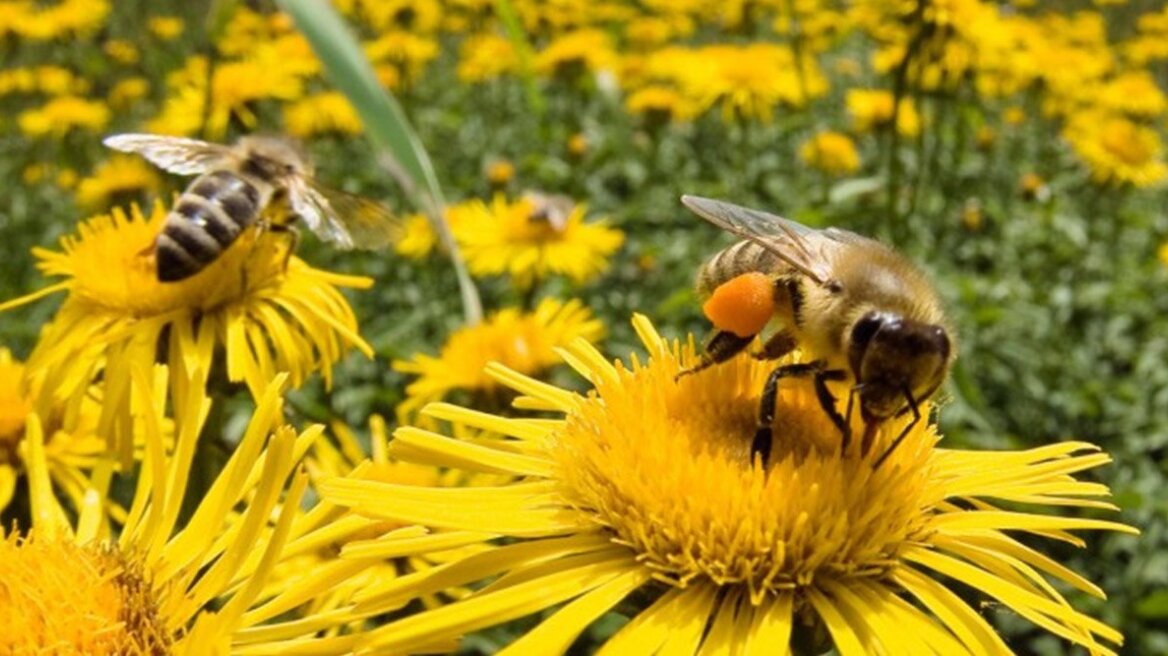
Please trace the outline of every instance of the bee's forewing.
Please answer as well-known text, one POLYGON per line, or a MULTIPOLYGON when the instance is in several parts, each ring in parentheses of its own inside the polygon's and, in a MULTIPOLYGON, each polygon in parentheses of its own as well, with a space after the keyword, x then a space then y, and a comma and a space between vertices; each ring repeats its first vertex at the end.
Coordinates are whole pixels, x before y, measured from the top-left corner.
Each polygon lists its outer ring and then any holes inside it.
POLYGON ((804 275, 822 285, 832 279, 830 262, 820 231, 766 212, 743 207, 722 201, 689 195, 683 195, 681 200, 686 207, 708 221, 737 236, 759 244, 804 275))
POLYGON ((288 182, 289 198, 293 209, 319 237, 341 248, 379 249, 399 241, 404 233, 402 220, 380 203, 358 196, 326 187, 306 177, 297 177, 288 182))
POLYGON ((197 175, 205 172, 232 155, 232 149, 227 146, 187 138, 146 134, 120 134, 107 137, 103 142, 107 147, 124 152, 140 154, 156 166, 179 175, 197 175))

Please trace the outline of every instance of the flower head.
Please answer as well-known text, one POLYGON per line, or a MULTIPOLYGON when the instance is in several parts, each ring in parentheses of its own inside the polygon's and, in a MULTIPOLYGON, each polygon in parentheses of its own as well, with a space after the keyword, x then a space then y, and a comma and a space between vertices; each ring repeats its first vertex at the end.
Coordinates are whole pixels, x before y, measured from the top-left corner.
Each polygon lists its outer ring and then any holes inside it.
POLYGON ((110 111, 106 105, 98 101, 91 101, 75 96, 66 96, 53 98, 40 108, 27 110, 18 116, 18 123, 22 132, 31 137, 42 137, 49 136, 60 139, 74 129, 96 132, 104 129, 110 119, 110 111))
POLYGON ((284 120, 286 128, 291 135, 304 139, 321 134, 332 133, 344 135, 352 135, 361 134, 362 124, 355 110, 346 98, 338 92, 327 92, 299 100, 284 107, 284 120))
MULTIPOLYGON (((855 130, 860 133, 865 133, 877 127, 885 127, 893 121, 894 104, 891 92, 880 90, 852 89, 847 92, 845 100, 848 112, 851 116, 855 130)), ((904 136, 915 136, 920 130, 920 119, 913 104, 907 99, 902 99, 896 112, 897 131, 904 136)))
POLYGON ((460 80, 468 83, 485 82, 515 71, 519 66, 519 58, 511 41, 504 37, 492 34, 483 34, 467 38, 460 47, 460 61, 457 68, 457 74, 460 80))
POLYGON ((116 155, 98 164, 92 175, 81 179, 76 190, 76 197, 79 206, 92 210, 100 210, 124 200, 131 200, 126 196, 131 196, 144 192, 157 192, 161 186, 162 181, 157 170, 141 158, 122 155, 116 155))
MULTIPOLYGON (((287 614, 328 591, 347 577, 334 568, 329 577, 276 588, 267 586, 272 573, 298 545, 321 542, 309 529, 299 505, 307 484, 307 475, 293 472, 299 459, 323 430, 319 425, 302 432, 280 425, 282 375, 261 392, 254 414, 232 456, 184 524, 178 522, 195 449, 210 404, 197 384, 181 386, 189 398, 175 406, 184 408, 173 453, 168 454, 161 435, 163 403, 151 396, 168 373, 136 368, 132 390, 142 409, 146 457, 132 507, 117 538, 97 515, 108 501, 108 475, 89 483, 79 517, 74 524, 48 488, 44 468, 42 436, 35 421, 29 427, 31 530, 22 536, 0 536, 0 605, 20 611, 0 614, 0 647, 19 647, 15 652, 108 653, 159 653, 182 654, 233 653, 243 645, 270 653, 285 652, 291 643, 304 647, 307 636, 354 620, 345 612, 310 614, 289 620, 287 614)), ((333 649, 346 652, 345 637, 332 638, 333 649)))
POLYGON ((652 600, 604 645, 612 653, 644 653, 666 648, 689 654, 708 649, 781 651, 794 635, 805 641, 822 631, 844 656, 880 651, 900 654, 922 644, 937 653, 1009 653, 984 618, 948 587, 954 581, 969 585, 1057 635, 1103 653, 1121 634, 1076 610, 1046 581, 1049 576, 1101 597, 1097 587, 1013 535, 1044 536, 1082 544, 1068 529, 1133 530, 1119 523, 1028 513, 1016 504, 1114 508, 1088 497, 1106 495, 1106 486, 1074 480, 1072 474, 1110 461, 1089 444, 1067 442, 1019 452, 976 452, 941 449, 933 426, 896 418, 879 426, 872 449, 841 452, 839 436, 808 383, 782 390, 773 427, 778 450, 766 465, 750 455, 760 392, 772 366, 745 355, 677 381, 676 374, 696 361, 695 347, 666 343, 643 317, 633 321, 650 353, 647 363, 612 364, 581 339, 563 351, 565 359, 595 386, 584 396, 493 366, 492 375, 522 393, 516 406, 562 414, 562 419, 506 418, 444 405, 425 410, 434 417, 514 439, 465 443, 415 429, 400 429, 390 449, 454 466, 522 475, 514 484, 466 491, 379 485, 341 479, 321 485, 324 498, 370 516, 414 522, 436 529, 490 533, 506 540, 484 539, 492 550, 455 562, 430 577, 375 585, 358 597, 358 612, 375 612, 441 585, 494 580, 466 600, 391 622, 367 633, 363 648, 399 651, 566 604, 510 646, 506 653, 562 653, 588 624, 632 596, 652 600), (888 445, 904 430, 906 438, 879 467, 875 463, 888 445))
POLYGON ((1168 167, 1163 160, 1163 146, 1159 135, 1155 130, 1119 116, 1109 116, 1091 112, 1083 112, 1069 123, 1065 131, 1065 136, 1078 156, 1087 164, 1095 181, 1101 183, 1129 183, 1137 187, 1148 187, 1158 184, 1168 177, 1168 167))
POLYGON ((553 298, 544 298, 534 312, 524 313, 515 308, 502 309, 478 325, 461 328, 450 336, 437 357, 418 353, 409 360, 393 362, 394 369, 419 376, 406 387, 407 399, 398 408, 399 418, 410 418, 424 405, 441 399, 454 390, 491 394, 499 390, 499 384, 483 370, 489 362, 499 362, 526 375, 537 375, 560 361, 554 351, 579 337, 595 341, 603 334, 603 324, 592 316, 591 310, 578 301, 562 302, 553 298))
POLYGON ((84 222, 76 235, 63 238, 61 251, 34 249, 44 273, 67 280, 1 306, 3 310, 57 291, 68 290, 68 296, 52 322, 46 326, 28 364, 41 388, 58 399, 71 399, 100 374, 104 388, 102 433, 122 439, 130 421, 126 382, 134 365, 153 363, 160 349, 174 372, 211 371, 216 349, 225 349, 227 378, 244 383, 257 394, 278 371, 288 371, 295 386, 319 369, 329 384, 332 366, 353 345, 371 357, 371 348, 359 337, 353 312, 336 287, 368 288, 371 280, 315 270, 287 251, 291 243, 285 234, 248 231, 198 274, 177 283, 158 282, 152 247, 168 212, 158 203, 147 218, 135 206, 129 214, 119 209, 84 222))
POLYGON ((479 276, 507 274, 516 288, 525 289, 551 274, 564 275, 577 284, 583 284, 607 268, 608 258, 623 243, 623 233, 606 225, 604 221, 584 222, 585 206, 578 204, 573 207, 561 226, 539 217, 537 201, 527 196, 510 203, 503 195, 497 195, 489 205, 480 200, 474 200, 448 209, 452 229, 472 274, 479 276))
POLYGON ((816 134, 802 144, 799 151, 800 158, 808 165, 823 172, 835 175, 843 175, 853 173, 859 169, 860 163, 859 155, 854 142, 847 135, 832 131, 824 131, 816 134))

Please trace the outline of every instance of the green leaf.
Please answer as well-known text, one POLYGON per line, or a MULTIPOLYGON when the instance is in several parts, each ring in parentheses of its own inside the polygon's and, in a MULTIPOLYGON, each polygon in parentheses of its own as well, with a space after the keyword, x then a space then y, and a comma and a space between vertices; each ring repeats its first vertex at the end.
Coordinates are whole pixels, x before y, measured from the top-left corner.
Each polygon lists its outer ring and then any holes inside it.
POLYGON ((457 245, 444 218, 445 201, 431 160, 397 100, 380 85, 368 60, 359 45, 360 41, 330 4, 321 0, 277 0, 278 6, 291 16, 310 44, 323 65, 329 80, 346 96, 358 114, 369 136, 382 153, 384 163, 413 202, 428 215, 455 268, 462 293, 465 317, 468 323, 476 323, 482 318, 481 302, 458 251, 457 245))

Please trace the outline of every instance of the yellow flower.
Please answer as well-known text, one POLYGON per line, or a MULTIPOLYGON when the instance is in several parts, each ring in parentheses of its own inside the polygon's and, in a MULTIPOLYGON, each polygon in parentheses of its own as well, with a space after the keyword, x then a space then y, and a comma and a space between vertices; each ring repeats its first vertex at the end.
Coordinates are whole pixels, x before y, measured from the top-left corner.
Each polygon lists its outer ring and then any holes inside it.
POLYGON ((486 168, 486 177, 489 183, 495 187, 501 187, 505 185, 513 179, 515 175, 515 167, 508 159, 497 159, 489 162, 486 168))
POLYGON ((1163 266, 1168 267, 1168 242, 1163 242, 1160 246, 1157 251, 1158 258, 1163 266))
POLYGON ((1148 187, 1159 184, 1168 176, 1168 167, 1163 160, 1162 144, 1159 134, 1154 130, 1121 117, 1100 115, 1095 113, 1080 113, 1068 125, 1064 134, 1075 152, 1088 166, 1095 181, 1101 183, 1130 183, 1137 187, 1148 187))
POLYGON ((149 81, 142 77, 132 77, 118 81, 111 89, 108 95, 109 104, 112 108, 125 110, 149 93, 150 85, 149 81))
POLYGON ((137 63, 140 59, 140 55, 137 47, 132 43, 126 40, 120 39, 113 39, 106 41, 103 45, 103 49, 106 55, 118 63, 125 65, 132 65, 137 63))
POLYGON ((88 81, 75 75, 71 70, 57 66, 48 65, 31 68, 11 68, 0 71, 0 96, 12 94, 30 94, 39 92, 52 96, 79 94, 87 92, 90 85, 88 81))
POLYGON ((415 214, 405 218, 402 238, 395 243, 394 247, 397 254, 410 259, 419 260, 428 257, 438 244, 437 236, 434 232, 429 219, 423 214, 415 214))
MULTIPOLYGON (((188 410, 176 420, 180 428, 173 456, 168 457, 159 429, 165 400, 151 397, 148 368, 136 368, 133 390, 143 414, 146 458, 130 512, 116 540, 99 514, 108 500, 109 475, 91 481, 75 525, 48 488, 43 465, 43 440, 35 421, 29 424, 30 490, 33 524, 24 536, 13 534, 0 542, 0 632, 0 651, 7 653, 227 654, 249 649, 264 653, 286 653, 291 647, 320 650, 309 635, 353 621, 344 611, 269 621, 326 593, 346 578, 341 573, 276 590, 266 589, 264 584, 289 553, 285 546, 322 541, 315 532, 306 532, 300 505, 308 476, 293 472, 298 460, 323 430, 317 425, 299 434, 289 426, 280 426, 282 377, 264 388, 252 417, 230 460, 182 526, 178 521, 197 441, 210 402, 194 384, 183 387, 190 396, 177 406, 188 410)), ((350 650, 354 638, 336 636, 323 643, 338 654, 350 650)), ((153 378, 166 379, 164 370, 153 378)))
POLYGON ((157 193, 162 182, 156 168, 137 157, 116 155, 97 165, 93 175, 82 179, 76 188, 76 198, 79 206, 89 211, 102 210, 112 205, 127 202, 143 192, 157 193))
POLYGON ((580 29, 556 36, 544 49, 537 53, 534 64, 537 71, 546 76, 553 76, 567 80, 575 80, 585 73, 592 73, 614 67, 617 57, 610 39, 605 32, 594 29, 580 29))
POLYGON ((55 39, 68 36, 83 37, 91 35, 103 26, 110 10, 110 3, 106 0, 64 0, 58 3, 45 5, 29 2, 5 2, 4 20, 0 20, 0 36, 4 36, 6 29, 26 39, 38 41, 55 39))
POLYGON ((175 16, 150 16, 147 20, 147 28, 154 36, 164 41, 170 41, 180 36, 183 32, 185 28, 185 24, 182 18, 175 16))
POLYGON ((50 136, 60 139, 73 129, 97 132, 103 130, 110 120, 110 111, 103 103, 74 96, 60 96, 50 100, 40 108, 27 110, 20 114, 18 121, 21 131, 26 135, 32 137, 41 137, 50 136))
POLYGON ((627 110, 632 113, 645 115, 648 120, 655 123, 660 123, 672 120, 683 120, 697 113, 696 109, 691 102, 687 101, 675 88, 659 85, 652 85, 640 89, 629 95, 626 101, 627 110))
POLYGON ((589 148, 589 142, 586 136, 582 133, 577 132, 573 134, 568 140, 567 145, 567 152, 574 157, 581 157, 585 155, 589 148))
POLYGON ((208 71, 207 59, 202 56, 190 56, 183 68, 167 76, 168 93, 160 115, 147 123, 147 130, 158 134, 191 135, 198 133, 206 120, 206 132, 209 138, 220 141, 226 134, 231 120, 237 120, 246 128, 254 128, 258 121, 252 106, 257 102, 270 99, 292 101, 302 97, 304 79, 317 72, 318 65, 309 53, 302 52, 303 42, 293 38, 257 46, 245 59, 221 62, 214 67, 210 89, 210 108, 206 110, 208 71))
POLYGON ((854 143, 847 135, 832 131, 823 131, 816 134, 804 142, 800 148, 799 154, 804 163, 823 172, 834 175, 843 175, 853 173, 859 169, 860 163, 859 155, 854 143))
POLYGON ((1022 124, 1026 118, 1026 114, 1024 109, 1018 106, 1010 106, 1003 113, 1003 119, 1005 123, 1012 126, 1016 126, 1022 124))
POLYGON ((564 275, 577 284, 583 284, 607 268, 608 258, 623 242, 624 236, 621 231, 608 227, 602 220, 584 224, 585 207, 576 204, 562 227, 535 216, 535 202, 530 198, 522 198, 512 203, 499 194, 489 206, 478 199, 449 208, 452 229, 471 273, 476 276, 509 275, 516 288, 529 289, 536 281, 552 274, 564 275))
POLYGON ((498 380, 522 394, 516 404, 542 413, 531 418, 506 418, 444 404, 426 411, 437 419, 514 438, 470 443, 411 428, 398 430, 389 450, 411 460, 516 475, 512 484, 467 491, 335 479, 320 484, 322 498, 372 518, 416 523, 435 530, 483 533, 489 551, 454 562, 439 575, 375 584, 358 597, 356 612, 376 614, 443 586, 492 582, 464 600, 397 619, 363 634, 357 650, 393 654, 554 608, 558 608, 499 654, 562 654, 588 625, 623 602, 639 610, 603 647, 601 653, 783 653, 793 638, 804 645, 828 638, 843 656, 877 653, 1011 653, 983 616, 962 597, 972 589, 1050 631, 1099 654, 1123 640, 1116 630, 1072 608, 1049 578, 1102 598, 1102 590, 1030 545, 1043 535, 1082 545, 1070 529, 1137 531, 1116 522, 1028 512, 1026 506, 1105 508, 1106 485, 1073 479, 1073 474, 1107 463, 1110 457, 1086 443, 1059 443, 1019 452, 980 452, 938 448, 934 427, 918 421, 879 468, 874 463, 911 420, 895 418, 881 427, 869 452, 840 453, 838 432, 827 418, 808 380, 783 390, 774 427, 781 450, 765 466, 750 453, 761 389, 773 366, 744 355, 678 382, 676 373, 696 362, 695 345, 667 344, 643 316, 633 320, 650 357, 614 365, 582 339, 568 346, 564 358, 595 388, 582 395, 537 381, 497 365, 489 369, 498 380))
POLYGON ((363 128, 357 113, 344 95, 338 92, 325 92, 296 101, 284 107, 284 123, 289 134, 305 139, 321 134, 334 133, 345 135, 353 135, 360 134, 363 128))
POLYGON ((704 47, 694 53, 696 60, 703 64, 685 68, 680 79, 681 86, 703 107, 721 103, 723 119, 730 121, 738 117, 770 122, 779 103, 801 108, 811 98, 822 96, 828 90, 828 83, 812 60, 805 59, 800 74, 792 51, 786 47, 763 43, 756 43, 744 46, 720 45, 704 47))
POLYGON ((578 336, 596 342, 603 333, 603 326, 581 302, 575 300, 565 303, 553 298, 544 298, 533 313, 524 313, 515 308, 502 309, 478 325, 464 327, 451 334, 437 357, 418 353, 410 360, 399 360, 392 363, 395 370, 419 376, 406 387, 407 400, 397 407, 399 419, 406 420, 427 403, 444 399, 451 391, 460 390, 490 395, 499 392, 498 383, 484 372, 485 366, 492 361, 504 363, 513 369, 529 375, 536 375, 560 361, 554 350, 563 347, 578 336))
MULTIPOLYGON (((860 133, 866 133, 878 127, 887 127, 892 120, 893 110, 893 97, 891 92, 883 90, 850 89, 847 93, 845 99, 847 110, 852 119, 854 129, 860 133)), ((920 132, 920 119, 912 102, 908 99, 901 99, 897 113, 897 129, 900 134, 906 136, 914 136, 920 132)))
POLYGON ((1168 104, 1164 94, 1148 71, 1131 71, 1120 75, 1105 84, 1102 89, 1095 92, 1096 103, 1102 108, 1136 117, 1153 118, 1163 113, 1168 104))
POLYGON ((417 35, 407 31, 395 31, 384 34, 365 46, 365 51, 371 62, 382 65, 391 64, 403 80, 411 81, 419 77, 428 63, 438 56, 439 52, 438 44, 433 38, 417 35))
POLYGON ((100 377, 104 394, 100 431, 116 444, 115 451, 125 456, 131 420, 127 392, 131 369, 161 357, 183 380, 192 368, 210 373, 217 349, 224 349, 227 379, 244 382, 256 396, 278 371, 290 372, 292 384, 299 386, 311 373, 320 370, 327 385, 331 383, 331 368, 351 346, 372 357, 372 349, 358 334, 354 313, 336 287, 367 288, 372 280, 317 270, 287 252, 291 241, 281 233, 248 231, 203 271, 178 283, 159 283, 152 247, 168 212, 157 202, 151 215, 144 218, 135 205, 129 214, 119 209, 84 222, 76 235, 62 238, 62 250, 33 249, 43 272, 66 280, 0 306, 0 312, 64 289, 70 292, 54 319, 45 327, 27 365, 42 386, 58 399, 76 399, 79 391, 100 377))
POLYGON ((519 60, 512 44, 507 38, 492 34, 483 34, 469 37, 462 43, 457 71, 458 79, 465 83, 472 83, 488 81, 516 71, 519 64, 519 60))

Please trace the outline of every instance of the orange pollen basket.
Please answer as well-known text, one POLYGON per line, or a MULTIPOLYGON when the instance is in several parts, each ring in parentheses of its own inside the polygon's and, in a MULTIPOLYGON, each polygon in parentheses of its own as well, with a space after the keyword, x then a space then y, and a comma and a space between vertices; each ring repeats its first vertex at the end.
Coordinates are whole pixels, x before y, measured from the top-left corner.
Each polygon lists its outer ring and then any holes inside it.
POLYGON ((770 277, 760 272, 749 272, 740 275, 718 286, 707 301, 703 305, 703 312, 717 329, 730 332, 740 337, 748 337, 759 334, 775 312, 774 283, 770 277))

